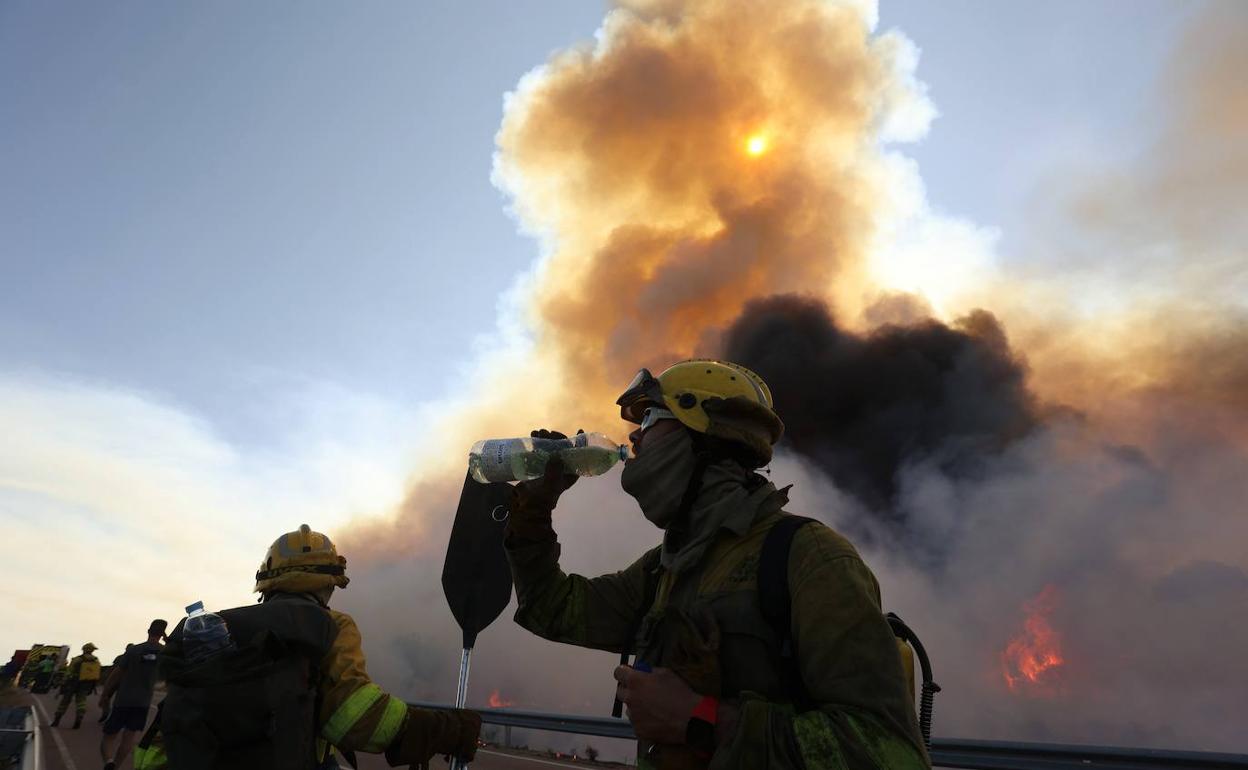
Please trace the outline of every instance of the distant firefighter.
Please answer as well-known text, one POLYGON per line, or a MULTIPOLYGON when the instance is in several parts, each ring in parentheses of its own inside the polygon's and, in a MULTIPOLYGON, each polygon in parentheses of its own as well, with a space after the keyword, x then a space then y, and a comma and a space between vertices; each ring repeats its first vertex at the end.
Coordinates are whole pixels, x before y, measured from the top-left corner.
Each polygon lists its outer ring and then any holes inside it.
MULTIPOLYGON (((27 686, 33 693, 45 693, 50 690, 56 672, 57 654, 52 652, 53 648, 40 648, 40 657, 28 663, 27 667, 31 680, 27 686)), ((24 673, 23 678, 24 683, 27 677, 24 673)))
POLYGON ((80 728, 86 708, 87 695, 94 691, 99 681, 101 673, 101 665, 99 659, 92 653, 98 648, 92 643, 83 644, 83 654, 72 659, 66 671, 61 686, 61 698, 52 721, 52 726, 58 726, 61 719, 68 709, 71 699, 75 702, 75 710, 76 714, 73 729, 80 728))

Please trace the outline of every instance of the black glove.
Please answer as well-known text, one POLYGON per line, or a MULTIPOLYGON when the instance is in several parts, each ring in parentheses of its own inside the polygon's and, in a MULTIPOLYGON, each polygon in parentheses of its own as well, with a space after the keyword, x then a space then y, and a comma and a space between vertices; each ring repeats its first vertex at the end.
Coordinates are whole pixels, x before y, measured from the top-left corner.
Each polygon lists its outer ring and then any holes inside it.
MULTIPOLYGON (((507 536, 529 541, 538 541, 554 539, 551 514, 560 496, 578 480, 578 475, 565 473, 562 461, 554 456, 547 464, 542 477, 518 483, 513 487, 507 529, 507 536)), ((541 429, 532 431, 530 435, 534 438, 563 440, 568 437, 560 432, 541 429)))
POLYGON ((481 716, 474 711, 456 709, 445 711, 438 711, 409 707, 406 722, 402 733, 384 752, 390 766, 412 765, 421 768, 427 768, 429 759, 436 754, 450 755, 469 763, 474 758, 481 726, 481 716))

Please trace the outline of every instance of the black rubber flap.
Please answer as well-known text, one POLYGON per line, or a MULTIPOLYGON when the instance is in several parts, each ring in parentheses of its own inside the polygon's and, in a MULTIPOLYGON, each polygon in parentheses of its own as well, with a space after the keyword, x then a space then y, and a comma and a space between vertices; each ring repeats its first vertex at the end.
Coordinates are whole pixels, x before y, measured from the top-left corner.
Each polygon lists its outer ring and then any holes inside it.
POLYGON ((497 618, 509 603, 512 590, 512 578, 503 545, 504 530, 511 487, 505 483, 481 484, 466 476, 448 545, 442 576, 442 583, 449 606, 463 632, 464 648, 473 648, 478 633, 497 618))

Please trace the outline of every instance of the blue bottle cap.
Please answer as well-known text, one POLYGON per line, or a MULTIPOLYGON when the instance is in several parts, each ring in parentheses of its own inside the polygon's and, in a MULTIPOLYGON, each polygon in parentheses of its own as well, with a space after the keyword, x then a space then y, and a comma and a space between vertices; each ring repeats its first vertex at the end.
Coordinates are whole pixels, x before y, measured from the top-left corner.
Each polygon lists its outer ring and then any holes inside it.
POLYGON ((201 601, 197 601, 186 607, 186 611, 188 615, 192 614, 197 611, 202 611, 204 607, 202 600, 201 601))

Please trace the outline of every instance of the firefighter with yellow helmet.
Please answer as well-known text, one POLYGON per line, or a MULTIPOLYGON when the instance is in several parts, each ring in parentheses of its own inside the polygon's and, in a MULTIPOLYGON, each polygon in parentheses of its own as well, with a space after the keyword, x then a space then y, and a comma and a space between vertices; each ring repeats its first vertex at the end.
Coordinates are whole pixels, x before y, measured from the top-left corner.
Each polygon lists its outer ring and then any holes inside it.
POLYGON ((560 495, 576 480, 553 461, 542 478, 516 485, 506 541, 518 598, 517 623, 547 639, 636 656, 616 669, 617 692, 639 737, 639 768, 930 768, 893 632, 882 612, 878 584, 852 545, 829 527, 784 513, 788 495, 754 470, 766 466, 784 429, 765 381, 751 370, 731 362, 698 359, 677 363, 656 377, 643 368, 618 400, 622 418, 638 426, 629 436, 635 453, 622 470, 621 485, 637 501, 645 518, 663 531, 663 542, 622 571, 591 578, 566 574, 559 567, 560 549, 550 517, 560 495))
POLYGON ((101 663, 94 653, 97 648, 93 643, 88 642, 82 646, 82 654, 73 658, 67 666, 61 686, 61 696, 51 726, 58 726, 62 718, 67 711, 72 700, 75 706, 75 720, 72 727, 76 730, 80 728, 85 714, 87 697, 98 685, 101 673, 101 663))
POLYGON ((181 622, 170 636, 159 667, 169 689, 157 723, 136 749, 136 769, 169 768, 286 768, 302 770, 318 767, 335 748, 349 757, 356 751, 384 753, 390 764, 425 767, 435 753, 470 759, 474 756, 480 729, 480 715, 466 710, 436 711, 414 708, 384 691, 368 677, 359 630, 351 616, 328 607, 334 589, 347 587, 346 562, 328 537, 305 526, 281 536, 271 545, 256 575, 255 591, 262 595, 259 604, 220 611, 236 648, 205 660, 196 658, 181 622))

